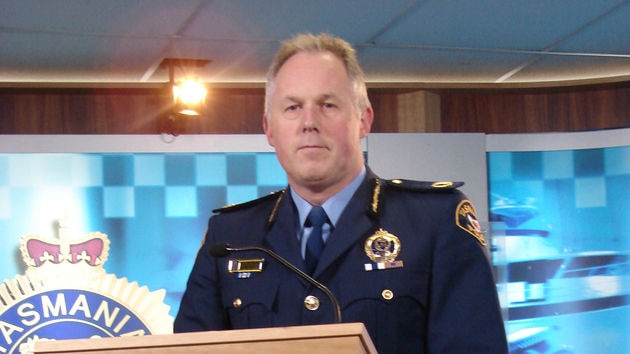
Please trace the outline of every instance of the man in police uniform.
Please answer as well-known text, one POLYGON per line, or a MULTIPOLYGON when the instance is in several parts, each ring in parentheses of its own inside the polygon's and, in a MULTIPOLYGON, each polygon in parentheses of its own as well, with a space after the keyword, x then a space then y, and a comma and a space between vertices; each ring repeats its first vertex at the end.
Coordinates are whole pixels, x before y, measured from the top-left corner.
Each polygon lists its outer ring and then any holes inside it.
POLYGON ((263 126, 266 135, 287 175, 289 188, 251 202, 219 209, 210 219, 207 232, 189 279, 174 326, 176 332, 322 324, 335 322, 335 312, 332 301, 321 291, 273 259, 262 260, 266 254, 258 251, 245 251, 222 259, 209 254, 213 244, 225 242, 234 247, 260 247, 272 250, 328 287, 339 302, 343 322, 363 322, 380 353, 507 353, 507 344, 492 271, 473 206, 457 188, 459 184, 444 182, 435 183, 380 179, 365 164, 360 142, 370 131, 373 115, 362 73, 352 47, 341 39, 324 34, 317 36, 307 34, 296 36, 283 44, 269 70, 263 126), (325 212, 318 223, 310 209, 321 211, 325 212))

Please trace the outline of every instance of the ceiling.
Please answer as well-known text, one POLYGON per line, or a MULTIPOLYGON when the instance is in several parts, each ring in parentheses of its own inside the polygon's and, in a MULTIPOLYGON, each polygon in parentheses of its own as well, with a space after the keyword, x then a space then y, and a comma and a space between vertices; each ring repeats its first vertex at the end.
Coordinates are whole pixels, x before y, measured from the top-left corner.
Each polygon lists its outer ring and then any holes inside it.
MULTIPOLYGON (((0 0, 0 85, 29 84, 61 85, 66 84, 160 83, 168 81, 168 70, 158 66, 164 58, 186 58, 211 60, 209 64, 194 71, 206 82, 239 85, 264 83, 266 69, 280 41, 300 32, 328 32, 342 37, 355 45, 369 83, 413 83, 458 85, 467 84, 534 84, 538 85, 597 81, 614 82, 630 80, 630 0, 476 0, 466 1, 444 0, 177 0, 0 0)), ((175 70, 176 78, 193 68, 184 67, 175 70)))

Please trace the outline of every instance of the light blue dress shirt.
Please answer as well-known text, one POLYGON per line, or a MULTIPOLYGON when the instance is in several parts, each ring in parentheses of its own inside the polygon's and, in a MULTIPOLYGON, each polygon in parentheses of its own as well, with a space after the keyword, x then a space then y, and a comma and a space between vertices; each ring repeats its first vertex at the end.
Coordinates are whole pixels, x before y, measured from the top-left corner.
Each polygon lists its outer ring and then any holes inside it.
MULTIPOLYGON (((328 224, 323 225, 322 234, 324 242, 326 242, 342 213, 344 209, 363 180, 366 174, 366 169, 364 165, 362 170, 354 180, 340 191, 324 202, 323 207, 332 225, 328 224)), ((291 195, 296 206, 299 214, 300 229, 297 235, 301 245, 301 251, 302 257, 304 257, 307 240, 313 227, 304 227, 306 219, 312 207, 313 206, 301 197, 291 188, 291 195)))

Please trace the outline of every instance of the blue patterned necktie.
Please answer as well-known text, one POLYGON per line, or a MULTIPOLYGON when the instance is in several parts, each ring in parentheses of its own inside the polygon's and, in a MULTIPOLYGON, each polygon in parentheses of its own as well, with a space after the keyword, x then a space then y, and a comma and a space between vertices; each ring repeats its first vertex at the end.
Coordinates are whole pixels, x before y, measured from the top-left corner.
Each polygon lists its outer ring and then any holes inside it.
POLYGON ((324 246, 322 227, 327 222, 328 218, 324 209, 320 206, 313 206, 307 218, 306 226, 312 226, 312 230, 307 241, 305 255, 306 272, 312 275, 314 271, 324 246))

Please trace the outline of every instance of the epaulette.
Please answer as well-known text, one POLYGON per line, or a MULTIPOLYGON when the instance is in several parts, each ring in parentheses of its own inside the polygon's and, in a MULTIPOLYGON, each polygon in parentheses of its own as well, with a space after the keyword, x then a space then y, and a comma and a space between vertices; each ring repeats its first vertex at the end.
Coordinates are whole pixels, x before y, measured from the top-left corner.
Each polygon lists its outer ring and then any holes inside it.
POLYGON ((269 194, 256 199, 241 203, 237 203, 228 205, 212 210, 213 213, 223 213, 235 211, 240 210, 254 206, 260 204, 265 201, 273 199, 277 199, 281 198, 284 193, 286 189, 281 190, 272 192, 269 194))
POLYGON ((379 178, 372 179, 372 194, 367 208, 368 213, 371 217, 378 218, 382 209, 382 205, 385 201, 383 188, 401 189, 413 192, 452 192, 465 183, 461 182, 432 182, 411 180, 399 179, 383 180, 379 178))
POLYGON ((424 191, 451 191, 456 189, 464 185, 464 182, 460 182, 440 181, 436 182, 426 181, 422 181, 399 179, 392 179, 390 180, 385 180, 387 186, 421 192, 424 191))

